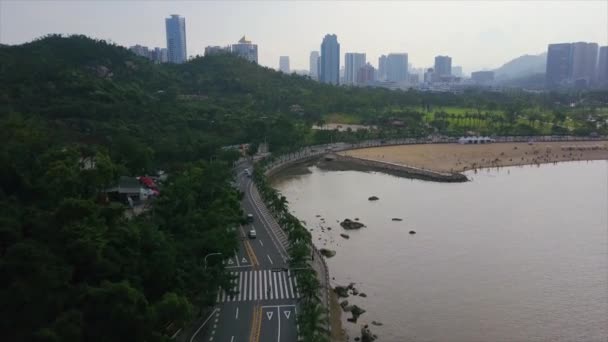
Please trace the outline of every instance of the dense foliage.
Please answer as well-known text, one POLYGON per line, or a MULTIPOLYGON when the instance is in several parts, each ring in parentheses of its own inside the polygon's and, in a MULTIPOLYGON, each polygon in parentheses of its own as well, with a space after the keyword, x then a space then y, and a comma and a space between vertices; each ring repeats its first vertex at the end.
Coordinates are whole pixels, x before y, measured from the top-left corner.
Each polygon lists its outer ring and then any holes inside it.
MULTIPOLYGON (((230 165, 236 154, 220 148, 227 145, 268 142, 275 153, 308 144, 396 136, 422 136, 430 133, 463 134, 468 131, 508 134, 564 133, 606 133, 606 93, 547 94, 467 92, 458 95, 329 86, 299 76, 287 75, 229 56, 200 57, 182 65, 156 65, 118 46, 80 36, 64 37, 53 35, 20 46, 0 46, 0 165, 0 319, 4 341, 160 341, 211 302, 218 287, 230 283, 219 258, 210 258, 206 269, 204 256, 210 253, 230 254, 237 244, 232 228, 241 218, 237 193, 232 189, 230 165), (160 198, 143 215, 127 218, 124 204, 109 201, 103 192, 123 175, 140 176, 160 169, 169 170, 169 182, 163 186, 160 198), (314 131, 310 126, 336 120, 378 126, 356 132, 314 131), (94 161, 95 168, 86 167, 86 161, 94 161)), ((285 211, 286 201, 261 182, 261 191, 290 237, 292 261, 302 265, 310 252, 310 236, 299 221, 285 211)), ((302 286, 308 287, 302 324, 304 333, 322 334, 314 273, 300 272, 302 286)))

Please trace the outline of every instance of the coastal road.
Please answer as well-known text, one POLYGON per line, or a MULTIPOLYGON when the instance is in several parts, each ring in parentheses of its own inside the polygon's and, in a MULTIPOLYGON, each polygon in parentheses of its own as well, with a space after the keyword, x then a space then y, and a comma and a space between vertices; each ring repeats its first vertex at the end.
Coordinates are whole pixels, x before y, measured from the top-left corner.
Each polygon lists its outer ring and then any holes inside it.
POLYGON ((191 342, 215 341, 230 342, 265 342, 269 341, 286 342, 297 341, 298 337, 296 320, 297 316, 297 301, 299 297, 296 278, 288 268, 285 235, 276 233, 277 228, 272 222, 258 197, 252 194, 253 186, 252 179, 246 174, 245 169, 253 170, 250 162, 244 162, 235 168, 238 187, 244 194, 241 204, 244 214, 253 214, 253 222, 238 228, 238 234, 240 238, 239 248, 226 262, 226 268, 234 275, 233 289, 235 294, 231 295, 222 290, 217 294, 216 305, 209 314, 198 322, 198 326, 188 330, 179 340, 191 342), (257 237, 251 240, 247 234, 251 228, 256 229, 257 237))

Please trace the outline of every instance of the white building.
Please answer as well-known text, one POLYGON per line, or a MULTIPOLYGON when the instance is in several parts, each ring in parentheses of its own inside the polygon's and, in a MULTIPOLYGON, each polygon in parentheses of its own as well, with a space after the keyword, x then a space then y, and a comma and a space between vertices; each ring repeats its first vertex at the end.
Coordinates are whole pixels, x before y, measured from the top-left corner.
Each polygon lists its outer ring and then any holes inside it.
POLYGON ((319 56, 320 56, 318 51, 313 51, 310 53, 309 62, 309 76, 313 79, 318 80, 319 70, 319 56))
POLYGON ((345 62, 344 79, 344 83, 348 85, 353 85, 357 83, 358 75, 359 70, 366 65, 366 53, 345 53, 345 62))
POLYGON ((248 40, 243 36, 237 44, 232 44, 231 49, 232 53, 236 55, 252 62, 258 63, 258 48, 257 44, 252 44, 252 42, 248 40))
POLYGON ((279 59, 279 71, 288 74, 291 72, 290 69, 290 63, 289 56, 280 56, 279 59))

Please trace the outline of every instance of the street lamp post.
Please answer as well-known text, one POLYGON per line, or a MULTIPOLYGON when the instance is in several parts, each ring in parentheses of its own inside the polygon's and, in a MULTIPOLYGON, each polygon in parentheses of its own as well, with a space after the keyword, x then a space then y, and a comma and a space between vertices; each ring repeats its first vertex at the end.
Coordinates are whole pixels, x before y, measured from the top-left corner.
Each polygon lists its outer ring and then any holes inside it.
POLYGON ((209 256, 218 255, 222 255, 222 253, 216 252, 212 253, 210 253, 205 256, 204 259, 204 270, 206 270, 207 266, 207 259, 209 256))

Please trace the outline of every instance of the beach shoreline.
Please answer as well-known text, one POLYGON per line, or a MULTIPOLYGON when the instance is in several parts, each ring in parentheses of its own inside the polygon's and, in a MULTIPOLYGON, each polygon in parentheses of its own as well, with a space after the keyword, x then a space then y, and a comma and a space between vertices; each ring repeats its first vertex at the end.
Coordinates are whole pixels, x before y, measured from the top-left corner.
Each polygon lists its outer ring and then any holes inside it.
POLYGON ((440 172, 456 173, 483 168, 529 165, 536 165, 569 161, 608 160, 608 141, 577 141, 568 142, 561 142, 507 143, 475 144, 426 144, 387 146, 358 149, 339 152, 340 155, 397 164, 440 172))

